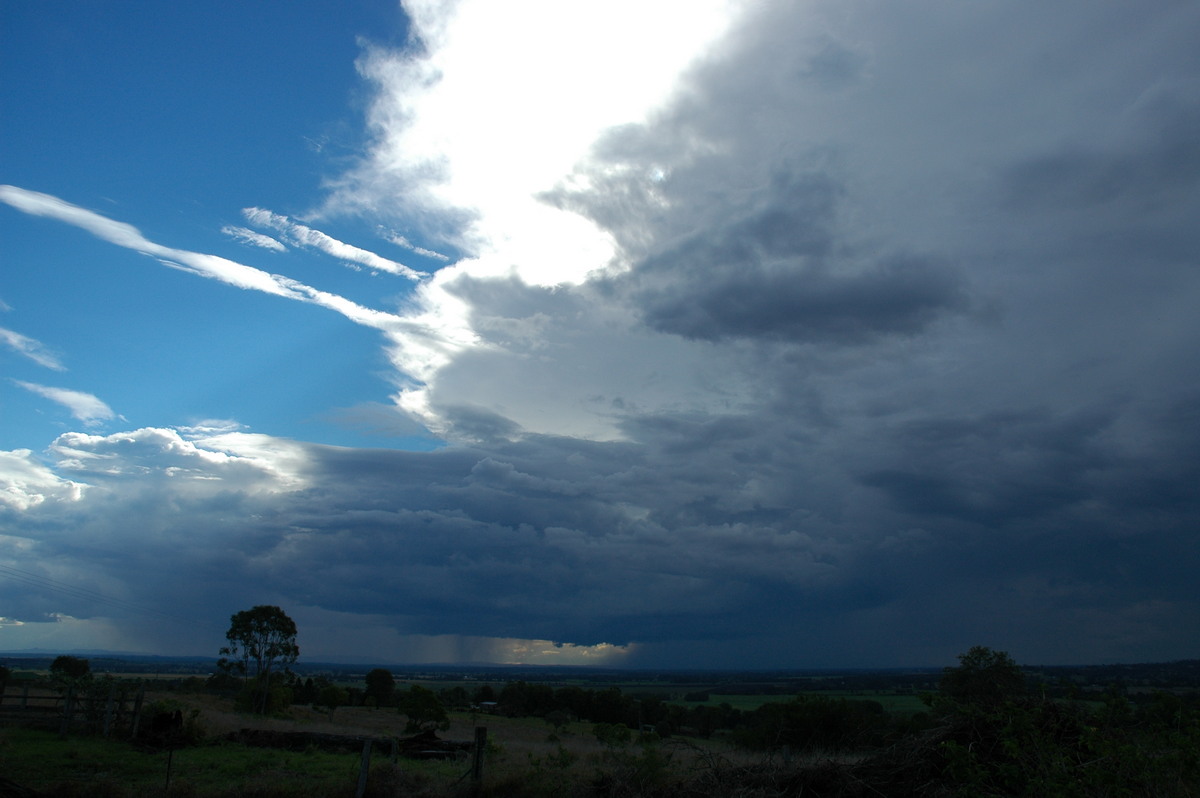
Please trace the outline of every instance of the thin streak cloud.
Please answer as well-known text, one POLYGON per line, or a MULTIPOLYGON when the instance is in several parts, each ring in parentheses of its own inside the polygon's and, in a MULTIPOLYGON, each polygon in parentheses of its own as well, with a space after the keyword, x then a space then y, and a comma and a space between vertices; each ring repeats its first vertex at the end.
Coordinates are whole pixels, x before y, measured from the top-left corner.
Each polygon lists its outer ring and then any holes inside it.
POLYGON ((165 265, 241 288, 279 296, 332 309, 358 324, 382 330, 394 329, 399 320, 397 316, 361 306, 343 297, 308 286, 292 279, 270 273, 214 255, 166 247, 146 239, 134 226, 113 220, 50 195, 4 184, 0 189, 0 200, 25 213, 52 218, 81 228, 106 241, 155 258, 165 265))
POLYGON ((69 410, 71 415, 89 427, 94 427, 117 417, 113 410, 99 398, 91 394, 64 388, 52 387, 24 381, 14 380, 15 384, 29 391, 61 405, 69 410))
POLYGON ((372 269, 402 276, 412 280, 419 280, 427 274, 414 269, 371 252, 335 239, 325 233, 295 222, 286 217, 261 208, 246 208, 242 212, 251 223, 276 230, 286 235, 292 243, 313 248, 345 261, 362 265, 372 269))
POLYGON ((39 341, 6 328, 0 328, 0 343, 19 354, 46 368, 56 371, 64 371, 67 370, 58 357, 39 341))
POLYGON ((380 232, 386 240, 398 246, 402 247, 422 256, 445 262, 449 261, 450 257, 441 253, 415 245, 406 237, 398 233, 384 230, 380 232))
POLYGON ((278 252, 287 252, 287 247, 277 240, 269 236, 242 227, 229 225, 222 228, 222 233, 230 236, 242 243, 278 252))

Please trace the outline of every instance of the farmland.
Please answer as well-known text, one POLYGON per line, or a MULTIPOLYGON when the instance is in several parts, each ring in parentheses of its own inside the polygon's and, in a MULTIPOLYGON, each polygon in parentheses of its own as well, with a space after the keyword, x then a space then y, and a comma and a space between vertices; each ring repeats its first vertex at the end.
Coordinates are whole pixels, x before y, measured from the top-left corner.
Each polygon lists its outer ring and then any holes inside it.
POLYGON ((163 794, 209 798, 312 796, 569 796, 728 796, 844 795, 901 793, 917 780, 983 796, 1021 793, 1013 772, 1044 779, 1082 780, 1096 789, 1081 794, 1161 795, 1194 793, 1200 769, 1199 663, 1066 669, 1012 668, 1011 693, 996 697, 948 689, 940 671, 781 673, 652 673, 504 668, 462 670, 426 667, 397 672, 393 692, 381 698, 366 693, 364 668, 313 664, 279 680, 277 692, 290 698, 265 715, 247 713, 236 689, 210 674, 211 663, 163 663, 112 662, 110 673, 91 673, 68 689, 35 660, 8 659, 9 678, 0 707, 0 795, 50 796, 163 794), (409 694, 433 697, 434 713, 422 721, 439 758, 413 758, 416 718, 403 714, 409 694), (471 743, 480 727, 488 730, 477 773, 471 743), (179 725, 163 737, 153 718, 176 718, 179 725), (76 702, 74 715, 64 712, 71 694, 76 702), (370 759, 364 772, 364 742, 370 759))

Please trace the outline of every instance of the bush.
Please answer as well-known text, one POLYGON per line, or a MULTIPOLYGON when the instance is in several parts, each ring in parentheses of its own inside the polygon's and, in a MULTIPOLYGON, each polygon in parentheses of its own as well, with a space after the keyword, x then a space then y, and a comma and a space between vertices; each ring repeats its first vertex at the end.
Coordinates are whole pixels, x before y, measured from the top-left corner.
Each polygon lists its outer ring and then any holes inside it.
POLYGON ((851 750, 880 745, 885 740, 890 729, 890 721, 881 704, 876 701, 799 697, 791 701, 767 703, 746 715, 744 727, 735 732, 735 740, 745 747, 759 749, 786 747, 801 750, 823 749, 832 750, 851 750))
POLYGON ((277 715, 286 711, 293 704, 293 694, 291 689, 284 684, 277 678, 272 678, 268 686, 265 707, 263 703, 263 685, 258 679, 245 682, 241 687, 235 699, 235 707, 239 712, 256 713, 262 708, 262 714, 277 715))
POLYGON ((609 748, 617 748, 628 744, 632 737, 631 730, 622 724, 598 723, 593 725, 592 731, 597 740, 609 748))
POLYGON ((406 732, 412 733, 426 731, 449 729, 450 722, 445 709, 437 695, 432 690, 413 684, 408 691, 397 694, 397 705, 399 713, 407 716, 406 732))
POLYGON ((672 793, 667 787, 671 775, 670 766, 673 758, 662 750, 656 735, 642 735, 639 739, 639 750, 633 751, 626 748, 610 747, 601 758, 605 768, 596 773, 593 785, 599 794, 611 796, 645 796, 672 793))
POLYGON ((200 718, 200 710, 186 707, 180 702, 170 699, 151 701, 142 707, 139 729, 139 739, 144 744, 162 747, 175 747, 200 744, 208 734, 200 718), (161 719, 157 725, 155 719, 171 718, 169 726, 164 727, 161 719))

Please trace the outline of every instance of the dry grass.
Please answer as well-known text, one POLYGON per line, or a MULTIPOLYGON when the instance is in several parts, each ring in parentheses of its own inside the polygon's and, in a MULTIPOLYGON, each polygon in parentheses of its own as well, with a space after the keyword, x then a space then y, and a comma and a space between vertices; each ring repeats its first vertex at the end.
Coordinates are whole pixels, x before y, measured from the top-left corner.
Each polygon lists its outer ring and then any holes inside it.
MULTIPOLYGON (((540 718, 510 718, 502 716, 456 712, 450 713, 451 727, 438 735, 448 740, 472 741, 477 725, 488 728, 489 749, 486 781, 500 791, 524 795, 570 795, 581 785, 592 782, 601 771, 609 772, 645 753, 638 745, 616 752, 595 739, 590 722, 571 722, 557 730, 540 718)), ((340 707, 333 713, 295 705, 283 717, 262 717, 234 711, 231 699, 205 694, 147 693, 147 700, 171 701, 199 711, 198 721, 207 737, 216 738, 247 728, 284 732, 297 731, 352 736, 403 737, 406 718, 391 708, 340 707)), ((763 759, 720 741, 683 741, 675 739, 662 742, 657 748, 664 769, 682 779, 721 770, 761 767, 763 759)))
MULTIPOLYGON (((231 698, 205 694, 156 693, 147 691, 146 701, 162 701, 183 705, 185 712, 192 709, 199 710, 198 723, 207 737, 218 738, 243 729, 257 729, 281 732, 307 732, 350 736, 405 737, 406 717, 393 708, 342 707, 332 712, 294 704, 283 716, 267 717, 235 711, 231 698)), ((516 718, 464 712, 450 712, 450 729, 438 733, 443 739, 469 741, 474 739, 474 729, 478 726, 487 727, 492 752, 504 759, 515 759, 526 765, 530 756, 539 759, 559 753, 560 746, 581 759, 602 753, 604 748, 591 733, 591 724, 579 722, 568 724, 555 736, 553 726, 538 718, 516 718)))
MULTIPOLYGON (((572 798, 576 796, 657 796, 753 798, 796 794, 790 785, 798 769, 836 767, 832 759, 821 757, 773 759, 739 749, 720 739, 704 741, 674 738, 646 746, 635 744, 610 748, 596 739, 591 722, 573 722, 556 729, 543 719, 451 712, 451 726, 439 735, 447 740, 472 741, 476 726, 487 727, 489 743, 481 798, 572 798)), ((174 758, 180 794, 218 796, 347 794, 357 777, 358 758, 355 754, 304 752, 204 745, 179 751, 174 758), (265 780, 277 785, 265 793, 253 786, 265 780)), ((232 698, 202 693, 180 693, 148 689, 145 698, 147 708, 182 708, 185 717, 193 714, 201 736, 213 742, 244 729, 357 737, 404 738, 406 718, 393 708, 341 707, 331 713, 305 706, 293 706, 281 717, 264 717, 235 711, 232 698)), ((162 778, 163 755, 150 750, 112 754, 100 739, 83 736, 64 743, 48 736, 44 754, 69 758, 52 766, 23 771, 22 780, 41 789, 53 784, 95 784, 91 770, 118 773, 120 767, 150 769, 155 773, 129 775, 128 786, 110 795, 135 795, 144 789, 136 785, 162 778)), ((457 797, 469 793, 470 757, 441 762, 391 761, 381 756, 372 762, 371 796, 457 797)), ((29 758, 14 748, 10 756, 29 758)))
POLYGON ((293 706, 282 716, 262 716, 235 711, 232 699, 221 696, 200 693, 146 692, 146 702, 161 701, 183 705, 185 710, 195 709, 199 711, 199 723, 208 737, 220 737, 244 729, 257 729, 274 731, 301 731, 352 736, 403 736, 405 719, 394 710, 353 707, 340 708, 330 715, 327 711, 299 705, 293 706))

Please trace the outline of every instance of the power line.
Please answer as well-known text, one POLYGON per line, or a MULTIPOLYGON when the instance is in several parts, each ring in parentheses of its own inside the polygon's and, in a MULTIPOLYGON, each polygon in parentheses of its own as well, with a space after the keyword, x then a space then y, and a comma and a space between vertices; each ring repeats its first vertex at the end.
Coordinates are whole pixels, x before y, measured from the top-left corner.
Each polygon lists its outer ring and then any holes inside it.
POLYGON ((5 576, 12 580, 36 587, 84 600, 139 613, 153 615, 172 620, 198 625, 208 625, 202 622, 169 613, 153 608, 116 598, 96 591, 46 576, 0 563, 0 575, 5 576))

